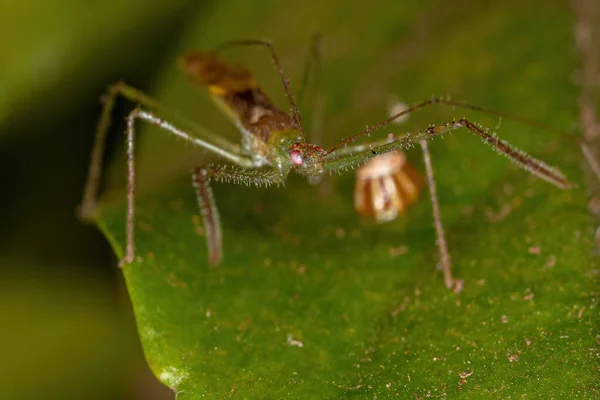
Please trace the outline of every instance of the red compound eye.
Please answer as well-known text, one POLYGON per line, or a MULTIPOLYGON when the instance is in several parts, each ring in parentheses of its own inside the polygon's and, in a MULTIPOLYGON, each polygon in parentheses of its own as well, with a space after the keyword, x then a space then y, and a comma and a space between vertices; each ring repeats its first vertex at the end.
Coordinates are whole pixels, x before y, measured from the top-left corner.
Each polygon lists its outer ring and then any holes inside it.
POLYGON ((303 159, 302 154, 300 150, 294 150, 290 152, 290 157, 292 162, 297 166, 302 165, 303 163, 303 159))

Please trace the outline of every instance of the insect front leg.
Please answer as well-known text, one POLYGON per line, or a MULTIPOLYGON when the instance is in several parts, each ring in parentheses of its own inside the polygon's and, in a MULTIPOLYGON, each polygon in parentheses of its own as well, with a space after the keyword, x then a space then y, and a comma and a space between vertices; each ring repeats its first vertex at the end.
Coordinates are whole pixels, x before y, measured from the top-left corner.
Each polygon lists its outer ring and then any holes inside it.
POLYGON ((219 214, 210 184, 211 179, 218 181, 262 187, 267 187, 274 184, 278 185, 283 184, 284 177, 278 174, 273 170, 262 171, 254 170, 236 169, 224 166, 208 166, 193 169, 193 184, 195 188, 201 214, 203 218, 208 251, 209 264, 214 266, 219 264, 222 258, 222 233, 219 214))
POLYGON ((213 151, 237 164, 242 165, 239 156, 240 146, 230 142, 198 124, 187 121, 180 116, 175 116, 143 92, 121 82, 112 85, 102 99, 103 107, 100 119, 96 128, 93 148, 88 169, 88 175, 81 203, 78 208, 78 216, 84 221, 89 221, 93 219, 99 190, 102 172, 102 164, 107 136, 116 99, 119 95, 132 102, 150 109, 160 111, 164 120, 168 116, 184 123, 193 132, 194 137, 203 138, 195 144, 213 151), (203 146, 202 142, 206 143, 210 146, 203 146))
POLYGON ((109 90, 109 92, 102 97, 103 107, 100 119, 96 128, 93 148, 88 169, 88 175, 81 203, 78 207, 77 212, 81 220, 87 221, 91 220, 96 208, 96 202, 101 178, 103 157, 106 145, 106 139, 117 94, 115 90, 109 90))
POLYGON ((564 174, 557 169, 532 156, 489 133, 474 122, 462 118, 454 121, 431 126, 424 131, 416 133, 411 133, 395 139, 388 143, 372 146, 368 149, 361 152, 350 154, 343 153, 343 147, 335 149, 332 153, 327 154, 326 159, 323 165, 326 171, 338 171, 357 167, 375 156, 396 150, 406 150, 422 141, 446 134, 461 128, 465 128, 481 138, 483 142, 499 153, 505 156, 517 166, 535 176, 548 182, 561 189, 568 189, 573 187, 564 174))
POLYGON ((118 265, 122 266, 125 263, 131 263, 135 257, 134 234, 135 199, 135 121, 138 119, 148 122, 160 128, 165 130, 169 133, 180 138, 193 145, 215 153, 242 167, 254 167, 253 161, 241 155, 228 151, 202 139, 192 136, 188 133, 178 128, 169 122, 148 111, 136 107, 128 116, 126 121, 127 123, 126 139, 127 147, 127 209, 126 232, 126 244, 125 255, 118 265))

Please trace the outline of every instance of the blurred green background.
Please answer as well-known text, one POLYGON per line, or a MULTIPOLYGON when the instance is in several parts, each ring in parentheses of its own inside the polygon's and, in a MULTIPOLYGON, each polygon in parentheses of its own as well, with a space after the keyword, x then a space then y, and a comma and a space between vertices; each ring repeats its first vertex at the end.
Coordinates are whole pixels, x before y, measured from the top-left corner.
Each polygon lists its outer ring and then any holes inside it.
MULTIPOLYGON (((75 208, 80 200, 93 139, 93 131, 100 112, 100 97, 109 83, 122 79, 140 88, 149 89, 158 72, 175 54, 174 46, 193 18, 200 14, 208 16, 214 11, 210 2, 184 1, 94 1, 54 0, 46 2, 28 0, 21 2, 0 1, 0 50, 3 54, 0 69, 0 167, 1 196, 0 253, 0 311, 3 321, 0 337, 2 356, 0 394, 1 399, 169 399, 175 396, 155 380, 143 359, 128 298, 112 251, 96 227, 83 225, 76 219, 75 208)), ((112 142, 122 144, 115 129, 112 142)))
MULTIPOLYGON (((175 395, 156 381, 144 362, 123 278, 111 249, 96 227, 82 225, 74 216, 84 184, 95 124, 100 113, 100 97, 109 83, 122 80, 147 92, 159 92, 160 100, 214 129, 235 137, 225 120, 213 117, 214 110, 202 96, 191 90, 182 95, 181 87, 187 85, 174 64, 178 53, 193 46, 203 50, 227 39, 271 38, 281 51, 280 57, 294 84, 299 80, 311 35, 318 30, 324 35, 324 90, 328 101, 326 145, 383 116, 388 92, 399 93, 405 101, 413 103, 434 95, 452 94, 454 98, 540 119, 570 131, 577 127, 577 88, 572 79, 579 62, 571 43, 574 18, 568 5, 551 2, 524 3, 515 1, 502 6, 473 0, 390 3, 378 0, 361 5, 340 1, 305 2, 293 5, 268 0, 249 3, 230 1, 88 1, 63 0, 7 2, 0 5, 0 147, 1 220, 0 229, 0 308, 4 323, 0 333, 0 398, 170 399, 175 395)), ((451 221, 458 221, 462 209, 475 201, 488 205, 503 189, 506 165, 474 172, 471 185, 459 168, 440 173, 443 194, 458 194, 458 199, 447 201, 451 221), (486 194, 486 173, 495 178, 494 194, 486 194)), ((142 179, 164 181, 185 175, 185 168, 196 160, 187 149, 171 146, 168 137, 155 138, 141 145, 142 179)), ((129 106, 123 102, 117 108, 108 151, 111 188, 123 183, 121 120, 129 106)), ((252 68, 277 103, 285 107, 281 89, 267 57, 243 50, 237 54, 241 60, 252 60, 252 68)), ((561 143, 544 144, 543 154, 561 166, 583 187, 577 151, 559 155, 561 143)), ((561 199, 586 214, 583 189, 561 199)), ((347 174, 336 196, 350 196, 352 176, 347 174)), ((428 226, 427 204, 419 208, 414 221, 428 226)), ((580 223, 584 238, 593 230, 591 219, 580 223)), ((448 141, 450 150, 461 151, 461 140, 453 137, 448 141)), ((416 241, 432 241, 431 232, 417 231, 416 241)), ((420 123, 441 121, 432 113, 420 123)), ((486 148, 478 161, 489 158, 486 148)), ((437 150, 439 159, 446 157, 443 149, 437 150)), ((518 144, 530 142, 508 136, 518 144)), ((594 249, 588 240, 584 253, 594 249)), ((476 240, 466 231, 467 243, 476 240)), ((509 177, 522 176, 513 170, 509 177)))

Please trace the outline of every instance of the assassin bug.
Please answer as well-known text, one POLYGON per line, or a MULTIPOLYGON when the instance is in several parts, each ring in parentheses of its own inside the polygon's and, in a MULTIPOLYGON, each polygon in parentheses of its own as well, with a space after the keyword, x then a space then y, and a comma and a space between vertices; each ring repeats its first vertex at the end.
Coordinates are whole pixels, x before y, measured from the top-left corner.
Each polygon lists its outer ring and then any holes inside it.
POLYGON ((131 263, 135 257, 134 237, 135 193, 135 123, 140 120, 150 123, 187 142, 215 154, 230 164, 226 165, 213 164, 194 168, 192 177, 204 223, 210 264, 215 265, 222 260, 222 243, 219 216, 210 185, 214 181, 260 186, 282 185, 292 170, 309 178, 317 179, 327 172, 336 172, 355 168, 377 155, 408 148, 425 140, 462 128, 466 128, 522 168, 560 188, 567 188, 571 186, 566 177, 559 171, 513 147, 465 118, 430 126, 422 131, 396 138, 355 145, 356 140, 407 114, 434 104, 441 104, 470 108, 466 105, 441 98, 433 98, 408 108, 339 142, 327 150, 308 142, 296 104, 291 94, 289 81, 284 73, 272 42, 258 40, 227 42, 211 52, 191 52, 181 57, 181 67, 193 82, 207 88, 212 99, 238 128, 241 134, 241 141, 239 145, 202 129, 183 130, 168 120, 166 110, 145 94, 123 83, 110 86, 98 126, 90 163, 88 178, 80 210, 82 218, 88 219, 93 215, 101 174, 101 164, 105 140, 115 99, 119 95, 139 105, 126 118, 127 176, 127 216, 125 254, 119 265, 131 263), (238 46, 261 46, 269 51, 291 107, 291 115, 276 108, 254 80, 250 71, 241 65, 227 61, 219 55, 222 50, 238 46))

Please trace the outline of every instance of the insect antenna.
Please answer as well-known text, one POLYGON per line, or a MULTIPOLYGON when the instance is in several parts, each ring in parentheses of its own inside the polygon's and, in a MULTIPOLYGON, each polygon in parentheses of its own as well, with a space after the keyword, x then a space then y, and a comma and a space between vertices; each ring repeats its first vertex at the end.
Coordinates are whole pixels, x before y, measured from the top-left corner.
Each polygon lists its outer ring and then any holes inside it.
POLYGON ((324 156, 326 156, 338 149, 356 141, 357 139, 385 126, 401 117, 406 115, 417 110, 431 105, 437 103, 437 98, 433 98, 418 104, 410 107, 387 118, 374 125, 368 126, 361 132, 342 140, 332 147, 325 152, 324 156))
POLYGON ((279 75, 292 110, 294 120, 301 134, 305 145, 307 144, 307 137, 304 131, 301 117, 290 90, 290 82, 284 72, 276 52, 274 46, 270 41, 264 40, 259 40, 246 40, 228 41, 216 47, 214 51, 220 51, 228 48, 235 47, 260 46, 266 47, 270 52, 274 66, 279 75))
POLYGON ((533 120, 509 113, 505 113, 492 110, 482 107, 463 102, 440 98, 439 103, 462 108, 468 109, 486 114, 508 119, 516 121, 525 125, 541 129, 560 135, 573 143, 578 144, 585 158, 598 181, 600 181, 600 165, 597 159, 593 154, 588 143, 581 139, 576 137, 568 132, 556 128, 548 124, 538 121, 533 120))
POLYGON ((549 124, 527 118, 514 114, 501 112, 459 101, 454 101, 449 99, 437 98, 437 103, 444 104, 449 106, 467 109, 490 115, 515 121, 519 123, 551 132, 563 136, 568 140, 579 144, 579 140, 571 134, 565 131, 556 128, 549 124))
MULTIPOLYGON (((579 139, 567 132, 556 128, 548 124, 508 113, 500 112, 467 103, 447 99, 440 97, 433 97, 433 98, 408 108, 391 116, 375 125, 369 126, 364 130, 339 142, 327 151, 326 154, 329 154, 342 147, 354 142, 361 137, 387 125, 392 122, 408 114, 423 108, 436 104, 440 104, 467 109, 494 116, 504 118, 508 120, 512 120, 532 127, 537 128, 561 135, 573 143, 580 144, 585 151, 585 144, 579 139)), ((598 176, 600 181, 600 167, 598 167, 598 176)))

